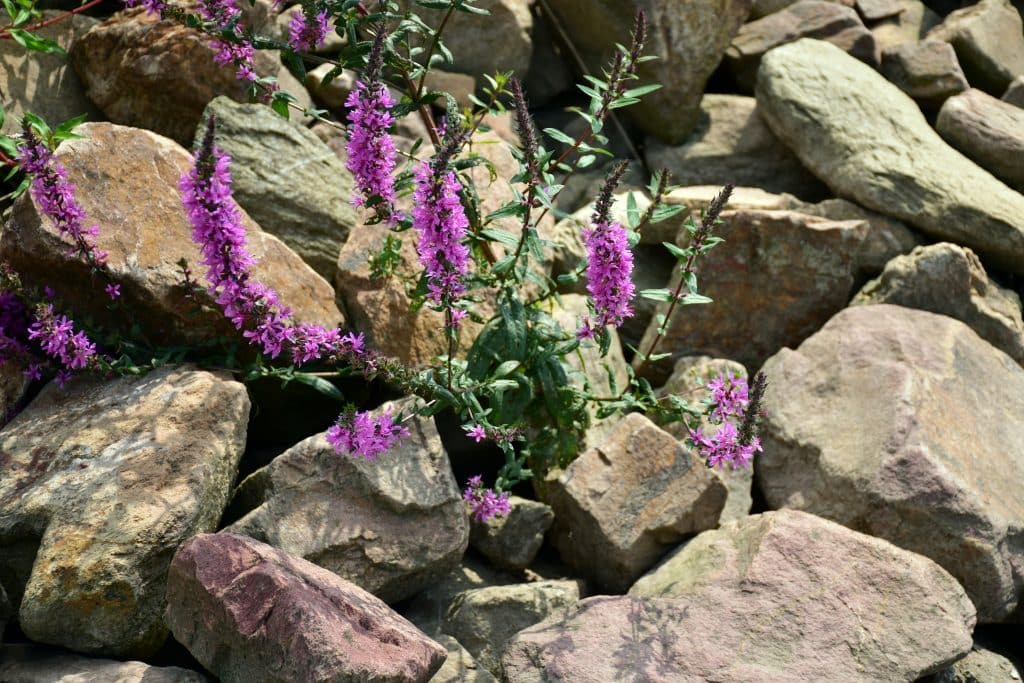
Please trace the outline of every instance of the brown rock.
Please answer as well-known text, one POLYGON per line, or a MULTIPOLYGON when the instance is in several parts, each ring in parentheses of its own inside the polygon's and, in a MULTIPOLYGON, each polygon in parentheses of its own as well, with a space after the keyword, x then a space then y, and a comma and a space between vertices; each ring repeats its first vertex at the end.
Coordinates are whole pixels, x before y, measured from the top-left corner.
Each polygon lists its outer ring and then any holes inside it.
MULTIPOLYGON (((748 21, 752 21, 782 10, 798 1, 799 0, 754 0, 748 19, 748 21)), ((854 7, 857 0, 829 0, 847 7, 854 7)))
POLYGON ((1024 74, 1014 79, 1007 88, 1001 99, 1005 102, 1024 109, 1024 74))
POLYGON ((979 90, 972 89, 947 100, 940 111, 935 128, 946 141, 1019 192, 1024 193, 1024 110, 997 99, 979 90))
POLYGON ((870 22, 888 18, 900 14, 904 9, 903 0, 856 0, 855 4, 857 10, 864 20, 870 22))
POLYGON ((208 678, 201 673, 174 666, 164 667, 153 666, 137 661, 124 662, 73 655, 63 651, 38 645, 20 644, 0 646, 0 679, 6 683, 208 683, 208 678))
POLYGON ((433 638, 448 650, 447 658, 443 665, 431 679, 429 683, 497 683, 497 679, 477 662, 469 652, 454 638, 448 635, 441 634, 433 638))
POLYGON ((533 561, 543 542, 545 534, 554 520, 554 514, 550 507, 540 502, 511 495, 509 500, 511 509, 508 515, 492 518, 483 523, 471 518, 470 543, 474 549, 484 556, 496 567, 513 570, 520 570, 529 566, 533 561))
POLYGON ((1024 24, 1019 13, 1008 0, 981 0, 977 3, 952 12, 942 23, 927 34, 928 39, 943 40, 952 44, 957 53, 961 65, 971 85, 997 97, 1001 96, 1013 78, 1024 72, 1024 24))
POLYGON ((872 25, 870 29, 875 39, 877 49, 881 52, 905 43, 915 43, 924 38, 927 32, 942 22, 942 17, 919 0, 900 0, 903 8, 899 14, 892 16, 872 25))
POLYGON ((882 74, 918 102, 923 110, 935 111, 950 97, 967 90, 969 86, 956 58, 956 54, 951 45, 942 41, 928 40, 920 42, 908 42, 886 49, 882 56, 882 74))

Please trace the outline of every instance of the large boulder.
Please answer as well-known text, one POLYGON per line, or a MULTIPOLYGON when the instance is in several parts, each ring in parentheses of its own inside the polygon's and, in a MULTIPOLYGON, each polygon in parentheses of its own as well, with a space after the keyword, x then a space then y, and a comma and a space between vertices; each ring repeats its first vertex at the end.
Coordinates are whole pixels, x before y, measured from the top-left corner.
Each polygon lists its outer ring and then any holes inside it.
POLYGON ((76 378, 64 391, 52 383, 0 434, 0 550, 0 578, 17 606, 19 626, 30 639, 83 652, 121 657, 142 657, 157 651, 168 633, 162 619, 167 568, 174 550, 190 536, 214 528, 223 512, 244 446, 249 404, 244 386, 224 376, 183 368, 166 367, 142 377, 110 380, 76 378))
MULTIPOLYGON (((75 131, 83 138, 62 142, 55 156, 67 169, 88 224, 99 224, 98 248, 108 252, 108 273, 121 287, 120 310, 110 311, 110 301, 85 263, 71 253, 50 220, 43 217, 28 192, 15 202, 10 219, 0 238, 0 253, 30 285, 52 287, 58 298, 80 316, 89 316, 109 329, 123 329, 127 309, 147 339, 174 344, 194 344, 235 332, 230 323, 215 308, 213 298, 201 290, 191 299, 177 261, 185 257, 196 278, 201 276, 201 256, 191 237, 192 229, 181 202, 177 181, 193 164, 190 155, 178 144, 152 132, 105 123, 84 124, 75 131)), ((253 268, 254 276, 276 291, 298 320, 332 326, 342 320, 331 286, 274 236, 265 233, 243 212, 249 250, 260 262, 253 268)))
POLYGON ((325 569, 247 537, 227 533, 195 535, 175 553, 168 576, 166 620, 176 639, 225 683, 321 681, 325 683, 427 683, 445 659, 445 649, 430 639, 377 598, 325 569))
POLYGON ((1013 272, 1024 272, 1024 227, 1019 220, 1024 213, 1024 196, 1014 192, 944 142, 929 125, 914 101, 875 71, 829 43, 806 39, 775 49, 766 56, 759 72, 757 92, 759 110, 774 131, 796 154, 802 162, 838 194, 874 210, 903 220, 933 237, 961 243, 1013 272))
POLYGON ((936 123, 936 129, 946 141, 1019 192, 1024 192, 1024 110, 978 90, 971 89, 947 100, 940 110, 936 123))
POLYGON ((962 322, 927 312, 884 304, 847 308, 795 350, 784 349, 763 366, 769 381, 765 402, 767 415, 762 436, 764 450, 756 466, 756 477, 769 506, 804 509, 933 559, 959 580, 977 607, 980 621, 998 621, 1011 615, 1024 592, 1024 503, 1018 493, 1024 482, 1024 370, 1007 355, 988 344, 962 322))
POLYGON ((997 97, 1001 96, 1013 78, 1024 72, 1024 24, 1018 11, 1008 0, 981 0, 949 14, 942 23, 927 34, 928 39, 943 40, 952 44, 971 85, 997 97))
POLYGON ((6 683, 208 683, 208 678, 201 673, 174 666, 161 667, 153 666, 137 661, 126 662, 85 657, 42 646, 24 644, 0 646, 0 679, 6 683))

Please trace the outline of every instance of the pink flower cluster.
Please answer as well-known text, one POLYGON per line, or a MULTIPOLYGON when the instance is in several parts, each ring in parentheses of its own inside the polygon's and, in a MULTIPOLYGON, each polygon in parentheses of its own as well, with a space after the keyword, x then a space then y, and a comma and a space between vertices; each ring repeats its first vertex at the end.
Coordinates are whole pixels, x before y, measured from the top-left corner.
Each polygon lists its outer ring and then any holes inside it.
POLYGON ((577 334, 580 338, 591 338, 606 326, 611 325, 617 327, 634 314, 630 304, 636 291, 632 281, 633 255, 629 247, 627 233, 621 224, 601 219, 595 222, 592 228, 583 230, 584 243, 588 254, 587 277, 587 288, 594 311, 594 317, 585 316, 577 334))
POLYGON ((295 52, 304 52, 312 50, 323 44, 329 31, 328 18, 328 12, 325 10, 315 13, 311 22, 304 11, 298 11, 294 13, 289 23, 289 44, 295 52))
POLYGON ((396 151, 394 143, 388 132, 394 121, 390 108, 396 104, 388 89, 383 83, 375 82, 368 83, 358 82, 346 100, 346 107, 350 107, 347 169, 352 172, 361 194, 353 197, 353 205, 363 205, 373 197, 380 197, 384 203, 378 215, 391 214, 391 207, 395 200, 393 173, 396 166, 396 151))
POLYGON ((454 309, 453 304, 465 291, 463 280, 468 271, 470 249, 463 243, 469 223, 459 197, 461 186, 453 172, 447 170, 447 165, 440 169, 434 169, 430 164, 422 163, 415 170, 415 206, 413 212, 413 225, 419 232, 417 251, 421 263, 425 269, 428 283, 428 299, 435 305, 449 309, 454 323, 465 316, 465 312, 454 309))
POLYGON ((730 418, 738 419, 745 422, 752 418, 746 414, 751 408, 748 383, 745 378, 728 374, 720 374, 706 385, 710 397, 711 407, 709 416, 711 424, 718 424, 717 430, 712 434, 706 434, 701 428, 689 429, 689 438, 701 457, 705 459, 709 467, 719 468, 728 463, 735 469, 742 467, 749 467, 755 453, 763 450, 759 438, 751 434, 745 439, 742 432, 730 418))
POLYGON ((473 517, 480 522, 485 522, 494 517, 505 516, 509 514, 511 510, 508 492, 496 492, 492 489, 483 486, 482 476, 478 475, 469 479, 462 498, 467 504, 473 517))
POLYGON ((741 377, 735 377, 730 371, 711 380, 706 387, 710 394, 710 398, 714 406, 711 415, 712 420, 721 421, 731 416, 742 417, 749 403, 748 385, 745 379, 741 377))
POLYGON ((55 314, 52 304, 43 304, 38 307, 35 314, 35 319, 28 328, 27 336, 31 340, 36 341, 45 353, 57 360, 67 369, 78 370, 85 369, 96 354, 96 347, 82 331, 75 332, 72 322, 66 316, 55 314))
POLYGON ((366 411, 356 411, 343 414, 335 425, 329 428, 326 434, 326 439, 337 452, 372 460, 389 450, 398 440, 408 435, 410 430, 400 424, 395 422, 390 407, 375 416, 366 411))
POLYGON ((141 4, 149 14, 155 14, 159 15, 168 4, 163 0, 122 0, 122 4, 127 8, 134 7, 141 4))

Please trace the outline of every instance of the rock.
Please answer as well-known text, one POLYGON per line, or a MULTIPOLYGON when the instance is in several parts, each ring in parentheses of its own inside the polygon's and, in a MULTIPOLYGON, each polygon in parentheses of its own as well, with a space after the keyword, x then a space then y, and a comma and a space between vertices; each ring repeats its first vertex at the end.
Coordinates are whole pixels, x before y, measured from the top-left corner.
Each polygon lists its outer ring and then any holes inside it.
POLYGON ((871 66, 878 66, 878 57, 873 35, 867 30, 854 10, 836 3, 822 0, 801 0, 780 11, 743 25, 725 52, 725 61, 741 90, 748 93, 753 91, 759 66, 764 55, 776 47, 804 38, 813 38, 825 40, 871 66))
POLYGON ((758 188, 775 193, 789 193, 807 200, 821 199, 829 195, 828 189, 804 167, 771 131, 758 114, 755 98, 730 95, 706 94, 700 104, 700 120, 685 144, 678 146, 665 145, 652 138, 648 140, 645 157, 648 166, 653 169, 668 168, 672 175, 672 183, 682 185, 714 185, 720 188, 727 183, 758 188))
POLYGON ((470 653, 453 637, 441 634, 434 639, 448 650, 447 658, 442 666, 430 681, 430 683, 497 683, 497 679, 489 672, 480 666, 470 653))
POLYGON ((1021 675, 1015 666, 1009 659, 991 651, 976 645, 965 657, 948 668, 927 679, 927 683, 975 683, 1005 681, 1021 681, 1021 675))
POLYGON ((6 473, 0 484, 0 574, 18 610, 19 626, 30 639, 83 652, 120 657, 145 657, 160 648, 167 633, 162 617, 166 573, 172 551, 189 536, 214 528, 223 512, 244 446, 249 403, 244 386, 223 376, 184 368, 164 367, 142 377, 103 381, 86 377, 77 378, 63 391, 52 382, 0 435, 0 468, 6 473))
POLYGON ((543 106, 573 87, 574 75, 569 65, 573 62, 570 56, 563 56, 563 48, 555 28, 551 24, 551 20, 538 3, 533 6, 542 11, 535 13, 532 38, 533 48, 529 70, 523 84, 530 106, 535 107, 543 106))
POLYGON ((324 85, 324 81, 327 75, 334 70, 335 66, 328 63, 324 63, 308 72, 304 83, 315 101, 324 106, 331 109, 339 109, 343 107, 350 92, 354 89, 358 76, 354 71, 346 70, 324 85))
MULTIPOLYGON (((434 91, 447 92, 453 96, 460 109, 465 108, 474 108, 470 96, 474 95, 477 88, 476 79, 472 75, 454 72, 449 72, 433 69, 428 72, 424 87, 428 91, 434 91)), ((448 105, 446 98, 441 98, 436 101, 437 106, 447 111, 448 105)))
POLYGON ((124 662, 107 659, 88 658, 37 645, 20 644, 0 646, 0 679, 6 683, 208 683, 207 677, 198 672, 174 666, 164 667, 152 666, 138 661, 124 662))
POLYGON ((909 254, 894 258, 879 277, 865 285, 850 304, 892 304, 931 312, 960 320, 991 344, 1004 352, 1020 364, 1024 366, 1024 324, 1019 296, 991 281, 977 257, 971 250, 947 242, 917 248, 909 254))
POLYGON ((545 533, 550 527, 554 519, 554 513, 550 507, 537 501, 510 496, 511 512, 503 517, 496 517, 482 523, 471 519, 470 540, 472 547, 486 557, 497 567, 513 570, 523 569, 529 566, 536 556, 543 542, 545 533))
POLYGON ((552 470, 540 485, 543 500, 554 508, 555 522, 550 533, 552 542, 565 562, 604 590, 623 591, 671 547, 686 536, 716 525, 726 498, 726 487, 672 437, 640 414, 632 413, 623 418, 605 441, 583 453, 564 470, 552 470))
POLYGON ((979 2, 951 13, 942 24, 929 31, 926 37, 951 43, 956 51, 961 65, 971 85, 997 97, 1003 93, 1013 78, 1024 73, 1024 24, 1018 11, 1006 0, 980 0, 979 2))
POLYGON ((885 19, 871 26, 871 32, 874 37, 877 49, 883 54, 886 50, 905 43, 915 43, 924 38, 928 31, 941 23, 942 17, 919 0, 902 0, 903 10, 899 14, 885 19))
POLYGON ((3 585, 0 582, 0 643, 2 643, 3 635, 8 620, 15 614, 15 610, 11 604, 3 585))
MULTIPOLYGON (((388 453, 373 461, 337 454, 322 433, 305 439, 244 480, 236 496, 257 507, 226 528, 233 533, 245 534, 324 567, 390 603, 410 597, 457 567, 470 537, 465 508, 446 453, 431 418, 416 418, 405 423, 411 434, 397 443, 388 453)), ((395 415, 412 412, 413 404, 407 400, 380 407, 391 407, 395 415)))
POLYGON ((444 661, 446 649, 431 640, 377 598, 349 582, 313 564, 246 537, 229 533, 196 535, 178 550, 171 564, 168 580, 166 620, 175 637, 206 667, 226 683, 257 681, 289 683, 297 681, 328 681, 340 683, 428 681, 444 661))
POLYGON ((715 0, 681 3, 675 0, 552 0, 548 3, 591 73, 602 73, 612 55, 615 43, 629 45, 634 14, 639 7, 645 9, 650 30, 645 53, 659 58, 641 65, 639 73, 641 83, 661 83, 663 88, 644 97, 640 103, 625 110, 639 128, 668 144, 682 144, 700 121, 699 106, 705 83, 718 65, 726 48, 746 18, 751 6, 751 0, 715 0))
POLYGON ((1014 79, 1007 88, 1001 99, 1005 102, 1024 109, 1024 74, 1014 79))
POLYGON ((266 106, 257 104, 239 104, 226 97, 217 97, 207 107, 197 131, 197 146, 203 137, 209 116, 215 115, 217 120, 216 144, 232 158, 233 189, 236 200, 259 225, 280 239, 300 256, 318 273, 329 281, 334 279, 338 252, 352 229, 361 225, 359 213, 351 203, 355 184, 350 173, 336 155, 307 128, 283 119, 266 106))
POLYGON ((981 622, 999 621, 1012 613, 1024 589, 1024 543, 1024 504, 1016 493, 1024 481, 1024 425, 1015 417, 1024 413, 1024 369, 956 319, 885 304, 847 308, 794 351, 784 349, 764 365, 769 384, 765 402, 767 415, 762 435, 764 447, 755 473, 769 508, 790 507, 815 513, 933 559, 960 581, 976 605, 981 622))
POLYGON ((450 606, 461 593, 469 590, 491 586, 506 585, 520 583, 523 579, 495 569, 472 554, 467 554, 462 560, 460 566, 407 601, 396 607, 402 615, 423 631, 440 642, 442 622, 450 606))
POLYGON ((906 42, 883 51, 881 70, 884 76, 915 100, 923 110, 931 112, 938 110, 947 99, 970 88, 951 45, 942 41, 927 40, 920 42, 906 42))
POLYGON ((0 363, 0 428, 4 425, 14 416, 24 400, 31 382, 30 378, 25 375, 23 366, 12 361, 0 363))
POLYGON ((972 89, 947 100, 940 111, 936 124, 936 130, 950 144, 1017 191, 1024 194, 1024 110, 997 99, 979 90, 972 89))
POLYGON ((909 97, 870 68, 831 45, 820 41, 804 40, 773 50, 765 57, 758 79, 758 108, 775 133, 795 152, 804 165, 829 184, 833 191, 868 208, 905 221, 933 237, 963 244, 1013 272, 1024 272, 1024 230, 1018 218, 1024 214, 1024 197, 1004 186, 942 141, 909 97))
MULTIPOLYGON (((845 307, 864 268, 861 256, 868 241, 888 248, 888 259, 899 254, 900 236, 874 236, 874 228, 865 220, 834 221, 791 211, 724 211, 722 213, 723 226, 715 232, 727 241, 702 258, 699 267, 700 292, 714 300, 711 305, 690 306, 674 314, 655 352, 671 352, 673 356, 647 364, 634 357, 633 368, 656 381, 666 378, 674 362, 684 355, 703 354, 731 358, 750 368, 758 368, 764 360, 784 346, 795 346, 845 307)), ((657 336, 658 323, 655 318, 648 327, 639 348, 646 355, 657 336)), ((658 313, 667 314, 668 303, 658 303, 658 313)), ((678 280, 677 271, 669 287, 673 292, 678 280)))
MULTIPOLYGON (((75 131, 84 138, 62 142, 56 156, 67 169, 88 222, 99 224, 98 248, 109 252, 108 265, 113 281, 121 286, 121 310, 109 311, 109 298, 100 291, 87 265, 71 254, 48 219, 44 222, 28 192, 19 198, 0 241, 0 254, 33 286, 49 285, 78 316, 90 316, 106 329, 124 329, 124 310, 129 310, 145 336, 172 344, 197 344, 218 336, 237 334, 220 312, 197 312, 203 306, 214 306, 212 296, 199 292, 195 303, 187 298, 178 261, 185 257, 197 278, 202 278, 200 254, 191 237, 192 228, 184 212, 177 185, 180 176, 191 167, 191 158, 178 144, 151 132, 104 123, 82 125, 75 131)), ((243 212, 249 249, 260 261, 253 271, 260 280, 277 291, 298 320, 332 326, 343 319, 333 302, 333 289, 275 237, 264 232, 243 212)))
MULTIPOLYGON (((85 89, 66 56, 29 51, 13 40, 0 41, 0 97, 6 117, 2 127, 3 134, 17 134, 21 130, 19 119, 26 112, 33 112, 52 126, 85 113, 89 120, 95 121, 102 116, 85 95, 85 89)), ((54 41, 66 49, 78 38, 99 22, 93 18, 79 14, 36 31, 35 35, 54 41)), ((48 21, 65 13, 52 10, 42 12, 41 21, 48 21)))
POLYGON ((580 601, 580 587, 576 581, 546 581, 484 588, 467 591, 457 596, 445 617, 442 629, 454 637, 471 653, 482 666, 496 676, 501 675, 501 655, 508 640, 521 630, 553 616, 563 617, 580 601))
POLYGON ((858 12, 865 21, 871 22, 887 18, 898 15, 905 9, 904 0, 856 0, 855 4, 858 12))
POLYGON ((809 514, 793 510, 779 510, 737 520, 697 536, 633 586, 629 595, 646 598, 674 598, 705 624, 690 622, 691 629, 721 639, 717 651, 743 651, 734 662, 716 662, 702 672, 706 680, 911 680, 940 669, 969 651, 976 610, 954 578, 931 560, 809 514), (785 672, 785 677, 773 677, 768 671, 785 672))
MULTIPOLYGON (((753 0, 752 6, 748 21, 753 21, 768 15, 782 10, 798 1, 799 0, 753 0)), ((850 8, 855 7, 855 0, 829 0, 850 8)))

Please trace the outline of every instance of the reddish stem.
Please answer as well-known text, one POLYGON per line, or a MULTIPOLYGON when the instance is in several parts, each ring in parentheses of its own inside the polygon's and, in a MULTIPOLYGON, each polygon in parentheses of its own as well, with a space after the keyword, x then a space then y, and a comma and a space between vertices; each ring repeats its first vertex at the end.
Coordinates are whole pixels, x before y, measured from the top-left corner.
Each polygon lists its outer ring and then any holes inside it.
MULTIPOLYGON (((26 27, 22 30, 30 31, 34 31, 57 23, 69 17, 96 6, 100 4, 103 0, 90 0, 89 2, 65 13, 31 26, 26 27)), ((16 28, 12 25, 8 25, 0 28, 0 40, 5 40, 12 39, 9 29, 16 28)))

